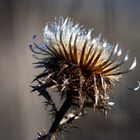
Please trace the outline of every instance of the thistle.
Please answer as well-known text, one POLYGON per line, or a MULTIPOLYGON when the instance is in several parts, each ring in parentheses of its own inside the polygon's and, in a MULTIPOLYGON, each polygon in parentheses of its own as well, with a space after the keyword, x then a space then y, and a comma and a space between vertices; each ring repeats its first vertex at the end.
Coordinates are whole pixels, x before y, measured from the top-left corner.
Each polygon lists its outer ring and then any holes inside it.
POLYGON ((39 137, 37 138, 40 140, 46 139, 50 140, 53 139, 57 139, 56 135, 63 130, 69 127, 72 127, 73 120, 77 119, 81 116, 85 114, 85 109, 90 108, 107 114, 107 112, 114 103, 109 101, 109 95, 113 88, 115 84, 119 80, 122 75, 133 70, 136 66, 136 57, 130 67, 126 70, 122 69, 123 64, 126 63, 129 57, 127 52, 123 59, 120 60, 120 56, 122 55, 122 50, 117 46, 119 45, 114 46, 110 45, 107 41, 101 40, 101 36, 91 38, 92 29, 86 30, 82 25, 81 27, 78 23, 74 23, 69 17, 65 19, 61 18, 55 20, 52 22, 47 24, 44 30, 44 45, 37 45, 34 40, 33 45, 30 45, 31 50, 35 53, 38 60, 35 64, 37 68, 44 68, 41 74, 37 75, 34 80, 37 84, 33 86, 32 85, 33 91, 38 91, 39 95, 43 96, 46 100, 45 102, 46 106, 50 105, 53 118, 53 122, 51 127, 48 133, 42 134, 38 133, 39 137), (59 110, 57 108, 51 97, 50 93, 48 91, 49 88, 53 88, 57 89, 57 92, 63 100, 63 104, 59 110), (71 111, 68 113, 69 109, 71 111))

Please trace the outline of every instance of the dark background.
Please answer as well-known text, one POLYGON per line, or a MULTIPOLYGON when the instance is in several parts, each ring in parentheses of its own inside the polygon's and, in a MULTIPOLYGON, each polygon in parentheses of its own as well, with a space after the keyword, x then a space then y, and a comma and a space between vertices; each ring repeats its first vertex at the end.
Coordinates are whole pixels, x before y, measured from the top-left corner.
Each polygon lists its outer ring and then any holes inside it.
POLYGON ((130 58, 129 62, 132 63, 134 57, 137 56, 138 64, 134 71, 124 76, 121 80, 121 84, 117 84, 111 99, 116 103, 108 115, 108 119, 105 119, 104 115, 95 111, 89 111, 88 116, 81 119, 76 122, 81 129, 80 130, 70 129, 70 133, 64 135, 66 140, 75 140, 79 139, 84 140, 127 140, 136 140, 140 139, 140 91, 136 92, 129 91, 127 87, 135 87, 140 79, 139 70, 140 72, 140 47, 140 0, 0 0, 0 140, 33 140, 36 136, 36 131, 44 128, 48 130, 51 124, 51 119, 47 112, 44 108, 42 103, 44 99, 30 92, 31 88, 29 86, 34 74, 37 74, 37 70, 34 69, 32 64, 35 60, 32 58, 32 54, 28 46, 32 41, 32 37, 35 33, 38 37, 38 42, 43 42, 43 29, 48 21, 60 16, 73 18, 83 24, 87 27, 95 29, 95 36, 102 32, 102 37, 106 39, 107 38, 110 43, 115 45, 118 42, 123 51, 130 50, 130 58))

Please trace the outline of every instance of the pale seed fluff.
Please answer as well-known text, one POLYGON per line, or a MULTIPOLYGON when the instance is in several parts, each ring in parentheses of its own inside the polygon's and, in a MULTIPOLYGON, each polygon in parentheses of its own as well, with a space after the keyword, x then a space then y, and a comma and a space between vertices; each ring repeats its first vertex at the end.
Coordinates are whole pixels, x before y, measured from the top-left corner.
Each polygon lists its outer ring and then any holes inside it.
POLYGON ((63 19, 65 18, 58 18, 53 21, 47 24, 44 30, 44 39, 45 45, 37 45, 34 41, 34 46, 31 46, 32 51, 38 55, 38 56, 42 56, 36 64, 37 67, 43 67, 45 70, 34 79, 38 82, 37 87, 41 89, 44 85, 47 91, 48 88, 56 88, 59 94, 64 98, 71 95, 72 100, 71 105, 82 109, 87 107, 91 107, 100 111, 106 112, 110 107, 110 106, 115 104, 112 102, 108 101, 109 95, 116 81, 118 81, 121 76, 126 73, 133 70, 136 66, 136 57, 130 67, 126 70, 123 69, 123 64, 127 62, 129 57, 129 52, 126 52, 126 55, 122 55, 122 49, 118 45, 112 46, 106 40, 101 40, 101 36, 96 37, 92 37, 93 29, 85 30, 84 26, 80 26, 77 22, 75 22, 69 18, 63 19))

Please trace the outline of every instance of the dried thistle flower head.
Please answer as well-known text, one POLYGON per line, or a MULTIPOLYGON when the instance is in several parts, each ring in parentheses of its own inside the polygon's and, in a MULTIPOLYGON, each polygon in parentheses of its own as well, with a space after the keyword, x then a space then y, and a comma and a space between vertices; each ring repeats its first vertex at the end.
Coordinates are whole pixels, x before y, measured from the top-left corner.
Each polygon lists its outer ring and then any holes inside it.
MULTIPOLYGON (((36 86, 33 86, 33 90, 36 90, 47 99, 47 103, 53 104, 53 108, 55 119, 57 118, 57 112, 60 112, 62 110, 57 111, 53 102, 46 88, 57 88, 58 92, 61 97, 66 99, 66 103, 64 103, 65 109, 62 114, 64 115, 69 108, 70 107, 74 107, 73 110, 79 108, 82 112, 85 107, 90 107, 106 113, 110 106, 113 105, 113 102, 108 102, 109 94, 113 87, 116 81, 118 81, 122 74, 126 73, 132 70, 136 67, 136 57, 128 70, 121 70, 121 68, 128 59, 128 51, 122 60, 119 59, 122 54, 122 50, 117 46, 119 45, 113 46, 106 42, 108 41, 102 41, 100 37, 91 38, 92 29, 86 30, 82 25, 81 27, 78 23, 74 23, 69 17, 65 19, 61 18, 55 20, 52 22, 47 24, 44 30, 44 39, 45 45, 37 45, 34 41, 34 46, 31 46, 32 51, 40 56, 39 60, 36 64, 37 67, 43 67, 44 71, 33 80, 38 82, 36 86)), ((58 125, 62 124, 62 118, 54 125, 58 125)), ((53 129, 50 129, 50 132, 55 132, 57 128, 53 129)))

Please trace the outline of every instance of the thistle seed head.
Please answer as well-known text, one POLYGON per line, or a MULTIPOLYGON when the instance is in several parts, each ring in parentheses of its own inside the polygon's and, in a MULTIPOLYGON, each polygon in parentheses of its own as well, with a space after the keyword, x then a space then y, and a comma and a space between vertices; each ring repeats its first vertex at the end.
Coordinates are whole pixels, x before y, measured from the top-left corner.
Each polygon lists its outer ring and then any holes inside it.
POLYGON ((78 23, 74 23, 70 18, 62 19, 64 18, 59 18, 47 24, 44 30, 44 39, 45 45, 37 45, 34 41, 32 47, 31 45, 31 50, 38 55, 42 57, 37 59, 40 60, 36 63, 36 67, 43 67, 44 71, 33 80, 37 81, 37 89, 38 91, 44 88, 47 90, 47 88, 56 88, 61 97, 63 98, 71 94, 72 101, 71 105, 83 109, 86 107, 90 107, 96 109, 100 111, 107 112, 110 105, 113 105, 113 102, 108 102, 109 94, 115 84, 123 74, 133 70, 136 66, 136 57, 131 66, 126 70, 122 70, 123 65, 128 59, 128 51, 122 60, 120 60, 122 54, 122 50, 117 46, 119 45, 114 46, 110 45, 107 41, 102 41, 100 36, 91 38, 92 29, 86 30, 82 25, 81 27, 78 23))

